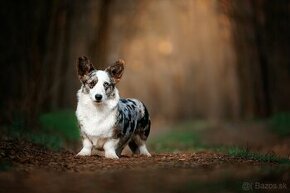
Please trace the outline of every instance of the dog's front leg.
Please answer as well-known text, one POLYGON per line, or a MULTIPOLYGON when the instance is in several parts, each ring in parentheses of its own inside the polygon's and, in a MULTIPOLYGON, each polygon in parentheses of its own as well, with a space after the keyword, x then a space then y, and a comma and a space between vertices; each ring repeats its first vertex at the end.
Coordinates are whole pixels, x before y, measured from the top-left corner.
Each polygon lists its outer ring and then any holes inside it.
POLYGON ((91 154, 93 144, 91 142, 87 137, 83 136, 83 147, 81 151, 76 155, 79 156, 90 156, 91 154))
POLYGON ((105 156, 106 158, 115 159, 119 159, 119 158, 116 153, 116 148, 119 141, 120 140, 112 139, 110 140, 108 140, 104 145, 105 156))

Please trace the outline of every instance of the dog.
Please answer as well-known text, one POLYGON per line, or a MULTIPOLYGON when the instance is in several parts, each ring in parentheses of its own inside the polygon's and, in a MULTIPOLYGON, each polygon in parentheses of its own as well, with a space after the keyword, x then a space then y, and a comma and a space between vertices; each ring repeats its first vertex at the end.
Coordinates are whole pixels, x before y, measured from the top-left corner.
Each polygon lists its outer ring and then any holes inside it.
POLYGON ((79 79, 82 84, 80 89, 77 93, 78 102, 76 112, 77 119, 79 124, 83 147, 77 156, 90 156, 93 148, 104 151, 105 158, 118 159, 121 155, 122 151, 127 144, 134 154, 140 154, 150 157, 151 155, 148 151, 145 143, 149 135, 151 123, 148 111, 144 104, 140 101, 136 99, 126 99, 120 98, 118 88, 117 90, 116 85, 120 80, 124 71, 124 66, 125 62, 123 60, 119 60, 104 70, 97 70, 86 56, 78 57, 77 66, 77 71, 79 79))

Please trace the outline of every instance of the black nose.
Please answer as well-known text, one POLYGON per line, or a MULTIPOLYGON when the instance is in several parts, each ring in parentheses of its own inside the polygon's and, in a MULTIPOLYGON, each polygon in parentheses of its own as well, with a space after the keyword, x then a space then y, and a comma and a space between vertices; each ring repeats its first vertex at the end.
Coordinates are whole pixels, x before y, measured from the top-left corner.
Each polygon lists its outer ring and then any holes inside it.
POLYGON ((98 94, 97 95, 96 93, 95 98, 97 101, 101 101, 102 99, 102 95, 98 94))

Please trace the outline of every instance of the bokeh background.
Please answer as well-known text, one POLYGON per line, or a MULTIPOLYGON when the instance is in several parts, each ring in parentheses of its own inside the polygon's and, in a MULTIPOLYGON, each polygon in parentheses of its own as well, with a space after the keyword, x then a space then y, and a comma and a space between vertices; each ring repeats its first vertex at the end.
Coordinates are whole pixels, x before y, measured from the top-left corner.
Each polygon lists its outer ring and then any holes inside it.
MULTIPOLYGON (((76 71, 76 58, 87 55, 98 69, 102 69, 120 58, 126 60, 126 68, 122 80, 118 85, 122 97, 132 97, 141 99, 148 106, 153 122, 153 133, 180 123, 190 123, 189 127, 211 123, 242 122, 259 120, 283 136, 289 136, 290 130, 290 19, 290 4, 288 0, 273 1, 269 0, 151 0, 62 0, 44 1, 30 0, 18 2, 3 0, 0 4, 1 33, 0 50, 1 73, 0 80, 1 89, 0 102, 0 122, 3 135, 25 138, 54 147, 62 146, 68 141, 78 141, 78 135, 74 113, 77 104, 76 93, 80 86, 76 71)), ((239 127, 238 134, 249 130, 239 127)), ((235 130, 239 126, 230 126, 230 130, 235 130)), ((225 132, 217 126, 216 131, 225 132)), ((187 138, 192 135, 184 134, 187 138)))

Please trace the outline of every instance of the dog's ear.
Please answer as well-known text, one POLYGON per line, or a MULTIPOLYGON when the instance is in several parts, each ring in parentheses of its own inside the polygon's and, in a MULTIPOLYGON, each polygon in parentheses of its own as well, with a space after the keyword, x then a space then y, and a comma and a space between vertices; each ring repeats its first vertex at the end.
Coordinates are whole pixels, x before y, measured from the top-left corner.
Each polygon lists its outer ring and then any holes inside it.
POLYGON ((108 72, 108 73, 113 80, 115 84, 119 82, 123 74, 124 70, 124 64, 125 64, 124 60, 118 59, 120 60, 118 60, 112 65, 106 68, 105 71, 108 72))
POLYGON ((94 70, 94 66, 93 65, 90 61, 86 56, 81 56, 83 57, 79 57, 77 63, 77 70, 79 78, 81 81, 82 82, 86 82, 84 81, 88 79, 88 74, 92 71, 94 70))

